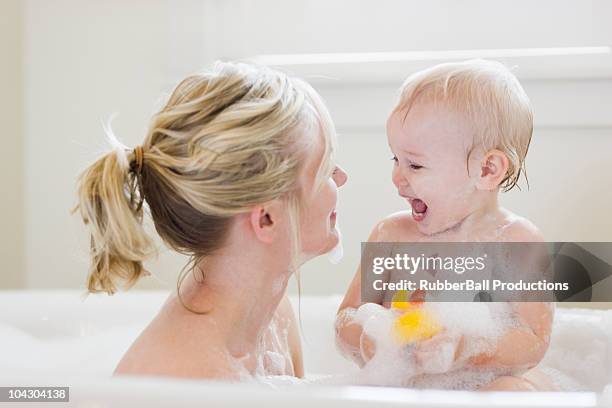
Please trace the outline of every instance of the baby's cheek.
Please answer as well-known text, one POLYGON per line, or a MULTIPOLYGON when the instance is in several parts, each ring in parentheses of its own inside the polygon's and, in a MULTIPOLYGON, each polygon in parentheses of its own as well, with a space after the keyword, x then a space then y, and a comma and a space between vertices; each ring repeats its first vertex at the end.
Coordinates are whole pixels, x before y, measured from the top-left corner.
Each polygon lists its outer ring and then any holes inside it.
POLYGON ((440 199, 445 197, 448 191, 449 187, 448 185, 435 176, 424 175, 414 179, 413 188, 418 197, 425 201, 428 206, 440 201, 440 199))
POLYGON ((474 189, 473 185, 468 178, 460 175, 453 175, 444 179, 440 178, 436 184, 435 187, 434 193, 443 197, 445 201, 453 204, 453 206, 459 206, 467 202, 467 201, 474 189))

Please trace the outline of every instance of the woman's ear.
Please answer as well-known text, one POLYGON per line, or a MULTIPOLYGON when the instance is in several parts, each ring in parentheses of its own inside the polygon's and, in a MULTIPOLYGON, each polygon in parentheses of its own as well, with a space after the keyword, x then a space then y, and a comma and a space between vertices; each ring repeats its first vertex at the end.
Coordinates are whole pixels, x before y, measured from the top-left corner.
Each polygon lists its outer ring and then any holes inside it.
POLYGON ((277 199, 263 205, 255 206, 250 212, 250 223, 255 235, 261 242, 270 243, 274 241, 279 234, 282 216, 283 214, 283 206, 277 199))
POLYGON ((480 165, 480 175, 478 179, 477 187, 482 190, 492 190, 497 189, 506 176, 509 166, 509 161, 506 155, 502 152, 496 149, 494 149, 485 153, 480 165))

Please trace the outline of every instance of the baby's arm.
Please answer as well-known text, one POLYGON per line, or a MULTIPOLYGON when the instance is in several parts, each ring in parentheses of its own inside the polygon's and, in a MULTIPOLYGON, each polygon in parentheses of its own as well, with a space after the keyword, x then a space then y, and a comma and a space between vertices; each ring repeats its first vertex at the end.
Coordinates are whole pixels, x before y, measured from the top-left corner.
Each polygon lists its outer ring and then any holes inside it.
POLYGON ((554 310, 550 303, 538 302, 525 303, 516 302, 510 304, 521 324, 518 328, 512 328, 498 340, 493 352, 475 356, 469 359, 472 365, 524 369, 535 367, 542 359, 548 347, 551 333, 554 310))
MULTIPOLYGON (((374 342, 366 336, 362 336, 363 332, 362 326, 353 320, 353 316, 356 311, 363 303, 361 300, 361 269, 359 265, 357 271, 346 293, 337 313, 335 329, 336 329, 336 343, 339 349, 345 356, 350 358, 362 367, 371 357, 374 353, 374 342)), ((383 220, 374 227, 368 239, 368 242, 376 242, 384 238, 385 223, 389 220, 383 220)), ((382 304, 382 294, 380 299, 375 299, 377 304, 382 304)))
MULTIPOLYGON (((554 313, 554 303, 540 302, 511 302, 510 305, 519 323, 518 327, 513 327, 497 340, 492 352, 474 356, 468 359, 470 364, 483 367, 526 368, 531 368, 537 365, 543 357, 549 345, 554 313)), ((540 243, 544 242, 543 236, 532 223, 525 219, 523 219, 507 229, 501 239, 507 242, 529 242, 540 243)), ((534 251, 540 251, 542 246, 534 246, 534 251)), ((537 256, 532 259, 538 259, 539 252, 533 252, 537 256)))
POLYGON ((361 272, 359 266, 354 277, 337 312, 335 330, 336 328, 336 343, 338 348, 345 356, 350 358, 361 366, 366 362, 361 350, 361 346, 362 326, 353 321, 353 315, 357 309, 361 306, 360 296, 361 286, 361 272))

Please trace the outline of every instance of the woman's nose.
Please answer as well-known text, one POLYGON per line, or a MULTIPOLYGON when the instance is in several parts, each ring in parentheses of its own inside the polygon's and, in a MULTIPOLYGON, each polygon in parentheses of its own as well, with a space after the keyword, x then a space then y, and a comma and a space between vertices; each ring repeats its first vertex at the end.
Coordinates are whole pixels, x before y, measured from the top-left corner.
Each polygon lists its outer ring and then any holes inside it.
POLYGON ((346 183, 348 179, 348 175, 345 171, 344 169, 339 166, 336 166, 336 170, 334 174, 333 179, 337 186, 338 187, 340 187, 346 183))

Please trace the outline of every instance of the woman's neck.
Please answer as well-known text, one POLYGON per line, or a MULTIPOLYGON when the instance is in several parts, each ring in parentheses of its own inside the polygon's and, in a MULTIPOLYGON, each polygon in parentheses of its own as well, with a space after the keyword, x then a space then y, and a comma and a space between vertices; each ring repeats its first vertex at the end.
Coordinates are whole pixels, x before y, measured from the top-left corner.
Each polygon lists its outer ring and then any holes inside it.
POLYGON ((203 259, 199 262, 194 273, 199 277, 201 271, 204 278, 196 281, 192 275, 187 278, 181 288, 181 297, 187 305, 196 310, 208 310, 207 317, 213 321, 230 355, 237 359, 253 356, 258 354, 264 333, 268 328, 280 302, 285 294, 289 278, 291 274, 288 269, 288 261, 282 257, 266 255, 255 248, 251 251, 243 249, 232 253, 229 251, 203 259))

